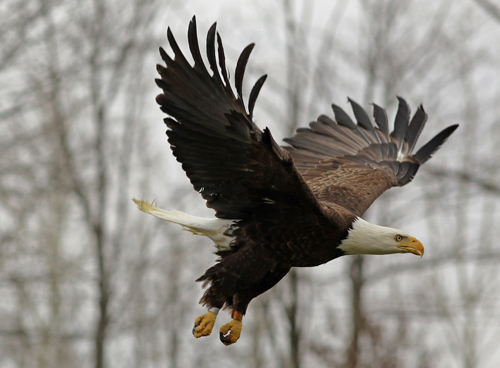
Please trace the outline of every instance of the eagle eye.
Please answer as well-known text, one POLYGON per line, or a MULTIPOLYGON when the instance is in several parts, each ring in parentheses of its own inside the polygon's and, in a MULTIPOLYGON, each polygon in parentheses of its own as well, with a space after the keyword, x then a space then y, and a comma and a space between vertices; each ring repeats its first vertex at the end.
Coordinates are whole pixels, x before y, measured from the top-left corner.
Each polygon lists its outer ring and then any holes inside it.
POLYGON ((401 235, 396 235, 395 237, 395 241, 397 242, 401 242, 403 238, 401 235))

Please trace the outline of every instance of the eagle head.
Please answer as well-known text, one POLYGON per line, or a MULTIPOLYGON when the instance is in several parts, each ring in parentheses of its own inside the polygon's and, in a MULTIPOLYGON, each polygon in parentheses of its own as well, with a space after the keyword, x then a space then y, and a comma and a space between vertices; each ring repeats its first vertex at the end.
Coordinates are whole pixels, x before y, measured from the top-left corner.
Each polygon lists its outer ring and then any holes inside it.
POLYGON ((400 230, 392 228, 375 225, 358 217, 353 223, 346 239, 344 239, 338 247, 347 254, 383 254, 406 253, 412 253, 421 257, 424 255, 424 248, 421 242, 414 237, 400 230))

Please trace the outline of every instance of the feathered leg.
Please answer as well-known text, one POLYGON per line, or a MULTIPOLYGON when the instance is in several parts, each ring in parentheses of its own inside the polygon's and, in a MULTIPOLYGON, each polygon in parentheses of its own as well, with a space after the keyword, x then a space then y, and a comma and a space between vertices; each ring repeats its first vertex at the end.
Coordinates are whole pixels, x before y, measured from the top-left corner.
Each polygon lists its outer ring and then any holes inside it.
MULTIPOLYGON (((210 308, 216 307, 220 308, 225 307, 232 310, 232 320, 220 327, 220 340, 226 345, 234 344, 239 339, 242 329, 242 319, 251 300, 275 285, 287 274, 290 268, 278 264, 270 257, 262 256, 264 251, 259 247, 248 246, 240 249, 235 253, 222 255, 220 261, 209 269, 197 280, 210 285, 199 302, 210 308), (260 257, 253 254, 256 250, 260 251, 260 257)), ((207 335, 214 325, 207 327, 211 320, 215 321, 215 316, 208 313, 196 319, 195 336, 203 336, 205 330, 207 335)))

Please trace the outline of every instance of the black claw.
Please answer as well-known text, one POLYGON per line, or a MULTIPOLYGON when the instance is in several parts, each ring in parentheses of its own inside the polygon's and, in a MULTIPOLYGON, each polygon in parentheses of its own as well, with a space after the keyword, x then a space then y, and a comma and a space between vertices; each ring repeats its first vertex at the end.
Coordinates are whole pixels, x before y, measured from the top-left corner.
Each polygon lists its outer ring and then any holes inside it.
POLYGON ((220 339, 222 343, 227 344, 232 344, 232 341, 221 332, 220 333, 220 339))
POLYGON ((195 330, 197 326, 197 325, 195 322, 192 330, 193 337, 195 334, 195 330))

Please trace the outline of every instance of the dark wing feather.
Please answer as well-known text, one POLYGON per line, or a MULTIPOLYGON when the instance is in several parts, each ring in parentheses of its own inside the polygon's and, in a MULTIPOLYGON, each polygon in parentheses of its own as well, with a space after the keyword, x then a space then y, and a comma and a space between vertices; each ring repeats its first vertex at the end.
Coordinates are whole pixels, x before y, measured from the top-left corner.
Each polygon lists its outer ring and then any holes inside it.
POLYGON ((239 98, 243 103, 243 97, 242 91, 243 79, 247 63, 250 55, 255 45, 252 43, 245 48, 240 55, 237 64, 235 71, 235 85, 239 98))
POLYGON ((221 38, 218 32, 217 33, 218 53, 219 64, 226 87, 230 89, 230 82, 225 63, 225 56, 221 38))
POLYGON ((380 141, 368 116, 362 107, 350 98, 348 100, 350 103, 359 126, 371 134, 366 134, 369 138, 372 143, 379 142, 380 141))
POLYGON ((373 104, 373 116, 383 138, 384 143, 385 142, 389 142, 389 131, 387 115, 385 109, 375 104, 373 104))
POLYGON ((398 147, 402 147, 402 145, 408 125, 410 113, 410 109, 409 106, 405 100, 398 96, 399 104, 394 124, 394 130, 390 135, 393 140, 397 145, 398 147))
POLYGON ((448 138, 458 127, 458 125, 452 125, 445 129, 439 133, 426 144, 418 150, 414 157, 422 164, 426 162, 441 146, 448 138))
POLYGON ((426 112, 424 110, 422 105, 420 105, 412 119, 405 134, 405 139, 408 143, 407 152, 403 152, 406 154, 409 152, 412 152, 419 137, 421 132, 424 127, 428 117, 426 112))
POLYGON ((198 45, 195 18, 190 23, 188 35, 190 50, 194 60, 194 66, 190 65, 180 50, 171 32, 168 32, 168 39, 176 57, 172 59, 163 49, 160 53, 167 66, 157 66, 161 79, 156 79, 158 86, 164 91, 156 98, 162 110, 171 117, 165 119, 168 139, 174 154, 182 166, 194 187, 203 197, 219 218, 267 221, 282 221, 275 211, 292 213, 288 207, 306 208, 308 215, 323 213, 318 202, 297 170, 289 153, 278 146, 267 129, 262 131, 252 122, 251 115, 256 99, 265 78, 260 78, 251 93, 248 114, 245 109, 242 97, 242 83, 245 69, 252 46, 247 47, 240 56, 235 74, 237 96, 233 93, 226 68, 223 47, 218 33, 218 69, 215 48, 215 25, 210 28, 207 37, 207 57, 212 74, 205 67, 198 45))
POLYGON ((254 116, 253 115, 253 111, 257 98, 264 83, 267 78, 267 74, 258 79, 251 91, 249 98, 248 108, 250 117, 254 116))
POLYGON ((207 55, 209 61, 210 67, 213 73, 212 77, 215 83, 219 85, 223 85, 216 59, 215 46, 216 24, 215 22, 210 28, 207 35, 206 49, 207 55))
POLYGON ((197 36, 196 27, 189 27, 188 32, 188 37, 189 47, 195 63, 194 65, 194 69, 199 71, 201 75, 208 75, 208 72, 203 61, 200 50, 197 36))
POLYGON ((428 117, 421 105, 409 124, 410 109, 406 101, 399 97, 399 106, 395 121, 394 131, 389 136, 386 111, 374 104, 374 116, 378 128, 373 127, 367 115, 359 105, 350 100, 358 125, 354 124, 350 118, 340 107, 332 104, 337 122, 322 115, 317 121, 310 124, 310 129, 302 128, 291 138, 284 140, 292 146, 286 148, 291 154, 298 169, 317 198, 323 203, 332 203, 343 206, 360 217, 376 198, 386 190, 394 186, 402 186, 411 181, 418 169, 446 140, 458 126, 451 126, 440 133, 420 149, 416 155, 411 154, 428 117))

